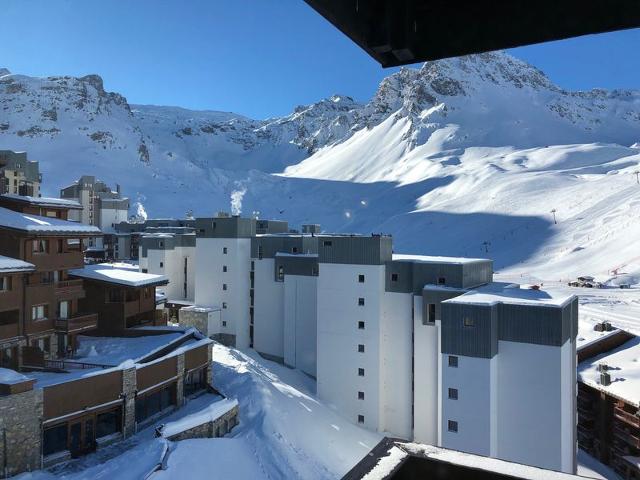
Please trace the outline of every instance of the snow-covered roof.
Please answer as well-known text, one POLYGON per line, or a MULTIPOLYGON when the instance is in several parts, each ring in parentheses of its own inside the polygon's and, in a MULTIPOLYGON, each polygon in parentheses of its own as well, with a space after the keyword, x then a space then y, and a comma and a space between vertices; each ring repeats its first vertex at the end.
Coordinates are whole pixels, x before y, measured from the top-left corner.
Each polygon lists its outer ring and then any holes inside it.
POLYGON ((588 385, 601 391, 605 391, 613 396, 620 398, 640 408, 640 337, 635 337, 613 350, 585 360, 578 365, 578 379, 588 385), (609 367, 608 372, 612 378, 609 386, 600 385, 600 372, 597 366, 603 362, 609 367))
POLYGON ((162 427, 161 434, 163 438, 169 438, 185 431, 206 423, 215 421, 230 411, 238 405, 237 399, 225 399, 212 403, 206 408, 175 421, 167 423, 162 427))
POLYGON ((392 260, 397 261, 408 261, 420 263, 437 263, 460 264, 466 264, 489 261, 488 259, 476 258, 456 257, 434 256, 404 254, 394 254, 392 256, 392 260))
POLYGON ((294 253, 280 252, 276 252, 275 256, 278 257, 300 257, 315 258, 319 257, 317 253, 294 253))
POLYGON ((206 313, 210 312, 219 311, 221 310, 220 307, 213 307, 194 305, 189 306, 185 307, 181 310, 186 311, 188 311, 202 313, 206 313))
POLYGON ((30 380, 30 378, 16 371, 10 369, 4 368, 0 368, 0 383, 5 384, 11 384, 20 383, 25 381, 30 380))
POLYGON ((136 267, 129 264, 118 264, 120 263, 110 264, 103 263, 101 264, 87 265, 81 269, 77 269, 69 270, 69 274, 77 277, 109 283, 134 287, 138 287, 165 284, 169 282, 167 276, 139 272, 136 267))
POLYGON ((443 466, 443 472, 447 471, 446 464, 469 470, 469 474, 484 472, 490 472, 513 478, 536 480, 560 480, 582 478, 577 476, 569 474, 478 455, 443 448, 425 444, 411 443, 391 440, 386 438, 355 467, 365 474, 346 475, 350 478, 360 478, 364 480, 382 480, 391 478, 394 473, 410 456, 426 462, 440 462, 443 466))
POLYGON ((496 282, 491 283, 477 288, 457 297, 447 300, 442 303, 472 304, 479 305, 494 305, 500 303, 522 305, 557 307, 563 306, 572 300, 575 296, 565 291, 550 289, 546 290, 538 289, 526 288, 514 283, 496 282))
POLYGON ((90 235, 100 235, 101 233, 98 227, 59 219, 27 214, 0 207, 0 228, 16 230, 22 231, 27 233, 42 234, 67 234, 90 235))
POLYGON ((43 207, 53 207, 60 208, 77 209, 81 210, 83 208, 81 204, 74 200, 51 197, 41 197, 23 196, 15 194, 2 194, 0 197, 12 200, 13 201, 43 207))
POLYGON ((25 272, 33 271, 36 267, 32 264, 18 259, 0 255, 0 274, 4 273, 25 272))

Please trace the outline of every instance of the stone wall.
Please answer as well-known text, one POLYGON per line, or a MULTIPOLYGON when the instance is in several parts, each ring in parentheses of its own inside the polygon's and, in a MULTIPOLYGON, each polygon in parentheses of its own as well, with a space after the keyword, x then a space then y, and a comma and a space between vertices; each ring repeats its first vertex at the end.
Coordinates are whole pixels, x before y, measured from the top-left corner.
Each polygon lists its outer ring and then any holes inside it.
POLYGON ((232 334, 228 334, 220 333, 219 334, 215 334, 210 336, 210 338, 226 346, 233 347, 235 347, 236 341, 236 336, 232 334))
POLYGON ((210 438, 223 437, 233 429, 238 422, 237 418, 238 414, 238 407, 237 405, 214 421, 207 422, 189 429, 167 438, 172 441, 177 441, 196 438, 210 438))
POLYGON ((195 328, 205 335, 209 336, 212 332, 208 332, 208 311, 191 310, 187 308, 184 308, 179 310, 179 325, 182 327, 191 327, 195 328))
POLYGON ((43 393, 42 388, 21 393, 0 397, 0 470, 0 475, 11 476, 22 472, 35 470, 41 468, 41 453, 43 405, 43 393))
POLYGON ((122 370, 122 380, 123 386, 122 391, 124 399, 124 410, 123 414, 124 418, 124 424, 123 433, 125 438, 136 433, 135 408, 137 381, 136 368, 134 367, 122 370))

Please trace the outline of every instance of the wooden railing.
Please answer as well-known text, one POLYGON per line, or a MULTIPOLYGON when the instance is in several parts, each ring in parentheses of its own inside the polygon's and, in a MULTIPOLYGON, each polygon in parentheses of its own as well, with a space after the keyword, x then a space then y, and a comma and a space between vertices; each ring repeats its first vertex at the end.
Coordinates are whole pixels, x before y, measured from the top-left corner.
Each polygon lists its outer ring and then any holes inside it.
POLYGON ((0 339, 7 339, 17 337, 19 334, 19 325, 17 322, 10 324, 4 325, 0 325, 0 339))
POLYGON ((615 406, 614 409, 614 414, 616 418, 637 428, 640 428, 640 416, 637 414, 633 414, 624 410, 623 408, 615 406))
POLYGON ((66 370, 75 369, 87 369, 100 368, 104 369, 111 368, 115 365, 100 364, 96 363, 81 362, 72 360, 64 359, 58 359, 56 360, 44 360, 44 364, 45 368, 52 369, 66 370))
POLYGON ((57 319, 55 322, 55 329, 67 333, 72 333, 78 331, 90 330, 98 327, 98 315, 94 313, 79 313, 65 319, 57 319))

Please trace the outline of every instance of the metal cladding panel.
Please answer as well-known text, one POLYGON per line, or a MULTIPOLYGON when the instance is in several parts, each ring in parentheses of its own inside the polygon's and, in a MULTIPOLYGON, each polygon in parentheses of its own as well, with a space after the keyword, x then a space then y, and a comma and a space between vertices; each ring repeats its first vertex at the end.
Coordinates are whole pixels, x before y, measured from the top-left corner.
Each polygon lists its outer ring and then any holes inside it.
POLYGON ((381 265, 391 260, 392 254, 392 240, 390 236, 348 236, 322 236, 318 237, 318 245, 319 263, 326 263, 366 265, 381 265))
POLYGON ((569 336, 571 329, 571 304, 567 304, 564 308, 547 306, 507 304, 502 303, 498 305, 499 317, 499 339, 506 341, 553 346, 561 346, 569 336))
POLYGON ((256 234, 282 233, 287 233, 289 230, 288 222, 281 220, 256 220, 256 234))
POLYGON ((465 263, 462 266, 462 283, 460 286, 464 288, 472 288, 489 283, 493 281, 493 260, 483 260, 481 261, 465 263))
POLYGON ((413 286, 413 262, 403 261, 387 261, 385 267, 385 291, 389 292, 404 293, 410 293, 414 291, 413 286), (393 281, 394 274, 398 280, 393 281))
POLYGON ((442 353, 449 354, 483 358, 491 358, 497 354, 498 344, 498 322, 497 309, 495 305, 479 305, 455 303, 443 303, 441 313, 441 347, 442 353), (465 326, 465 318, 473 322, 473 326, 465 326))
POLYGON ((456 290, 444 290, 435 288, 435 289, 424 288, 422 292, 423 307, 422 318, 427 319, 427 304, 436 304, 436 319, 442 320, 442 307, 441 302, 458 296, 464 293, 464 290, 454 291, 456 290))
POLYGON ((256 230, 256 220, 252 218, 234 217, 197 218, 195 223, 197 236, 205 238, 249 238, 255 236, 256 230))
POLYGON ((444 279, 443 285, 450 287, 458 288, 462 288, 462 265, 454 263, 426 263, 414 262, 413 287, 415 293, 420 293, 426 284, 440 284, 439 279, 444 279))
POLYGON ((278 280, 278 273, 281 266, 283 267, 284 275, 314 276, 318 276, 318 257, 306 256, 277 256, 274 263, 275 265, 274 277, 277 282, 278 280))
POLYGON ((297 235, 288 236, 284 235, 283 236, 263 237, 253 237, 251 240, 251 258, 275 258, 277 253, 317 253, 317 241, 316 237, 304 237, 297 235))
POLYGON ((578 299, 577 297, 562 308, 562 340, 563 344, 569 339, 575 340, 578 333, 578 299))

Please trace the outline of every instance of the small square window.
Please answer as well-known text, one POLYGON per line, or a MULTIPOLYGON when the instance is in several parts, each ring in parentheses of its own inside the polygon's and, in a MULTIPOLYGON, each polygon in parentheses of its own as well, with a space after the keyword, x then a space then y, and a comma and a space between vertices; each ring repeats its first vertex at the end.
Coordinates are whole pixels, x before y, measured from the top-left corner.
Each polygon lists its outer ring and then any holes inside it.
POLYGON ((160 268, 163 268, 164 265, 163 262, 160 262, 160 268))
POLYGON ((363 391, 358 391, 358 398, 359 400, 363 400, 365 399, 365 395, 363 391))
POLYGON ((227 284, 223 284, 223 286, 222 286, 224 291, 228 290, 227 289, 227 284))
POLYGON ((360 283, 364 283, 365 281, 365 275, 361 274, 359 275, 358 276, 358 282, 360 283))
POLYGON ((391 276, 391 281, 393 282, 397 282, 399 277, 397 273, 392 273, 391 276))
POLYGON ((363 297, 359 297, 361 298, 358 298, 358 305, 360 306, 364 306, 365 304, 365 299, 363 297))
POLYGON ((223 265, 222 271, 224 272, 228 272, 226 271, 228 270, 226 265, 223 265))
POLYGON ((222 308, 225 309, 227 309, 227 303, 225 302, 222 303, 222 308))
POLYGON ((448 358, 448 366, 451 367, 458 367, 458 357, 456 356, 450 355, 448 358))
POLYGON ((362 329, 361 330, 365 329, 365 322, 363 321, 358 321, 358 329, 362 329))
POLYGON ((360 424, 364 424, 364 415, 358 415, 358 423, 360 424))
POLYGON ((364 353, 365 351, 365 345, 363 344, 359 344, 358 347, 358 352, 360 353, 364 353))
POLYGON ((298 253, 298 248, 296 247, 292 247, 292 253, 298 253))
POLYGON ((458 432, 458 421, 448 420, 448 431, 451 432, 458 432))
POLYGON ((474 319, 469 317, 465 317, 463 322, 465 327, 473 327, 475 324, 474 319))
POLYGON ((326 247, 331 247, 332 245, 332 241, 328 240, 324 240, 326 241, 323 241, 323 246, 326 247))
POLYGON ((226 321, 222 321, 222 326, 225 327, 227 326, 227 322, 226 321))
POLYGON ((227 254, 228 252, 228 251, 227 247, 223 247, 223 254, 227 254))
POLYGON ((358 376, 364 377, 365 376, 365 372, 364 368, 358 368, 358 376))
POLYGON ((446 282, 444 277, 439 277, 438 280, 438 284, 441 285, 445 284, 446 282))
POLYGON ((458 400, 458 389, 454 388, 448 388, 448 398, 454 400, 458 400))

